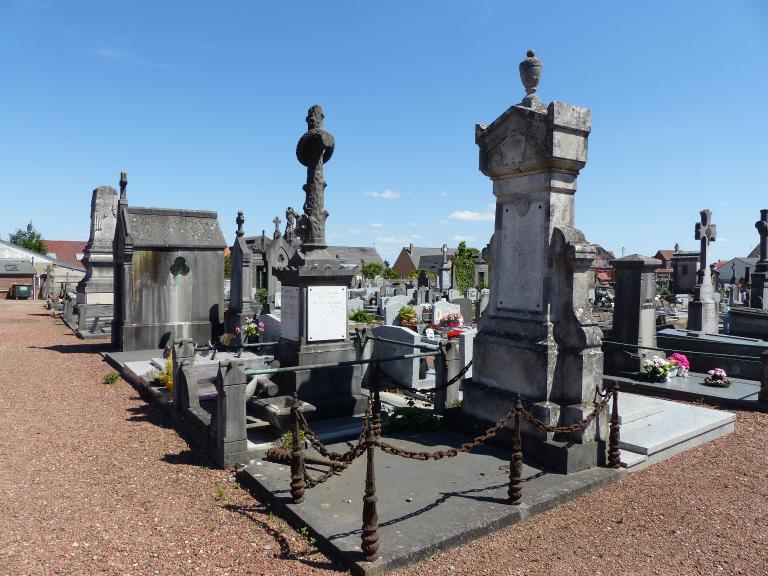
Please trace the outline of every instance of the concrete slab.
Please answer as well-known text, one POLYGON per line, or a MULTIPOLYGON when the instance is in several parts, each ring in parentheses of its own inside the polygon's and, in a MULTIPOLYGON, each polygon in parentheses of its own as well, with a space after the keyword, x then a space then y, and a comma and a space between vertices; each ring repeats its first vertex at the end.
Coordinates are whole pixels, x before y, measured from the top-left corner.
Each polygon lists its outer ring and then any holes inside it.
POLYGON ((700 400, 717 405, 734 407, 765 412, 768 411, 768 403, 757 401, 761 382, 736 378, 731 378, 732 384, 727 388, 719 388, 707 386, 702 383, 707 375, 700 373, 691 373, 688 378, 673 377, 670 382, 649 382, 637 379, 629 375, 604 377, 604 383, 618 382, 622 391, 668 398, 688 400, 693 401, 700 400))
MULTIPOLYGON (((622 426, 634 422, 647 418, 655 414, 663 412, 668 402, 662 400, 630 394, 620 394, 619 409, 619 422, 622 426)), ((612 413, 612 404, 609 404, 609 414, 612 413)))
MULTIPOLYGON (((360 546, 362 507, 366 465, 365 456, 356 460, 343 473, 306 492, 304 504, 294 504, 289 493, 290 467, 256 459, 238 472, 239 480, 271 505, 274 510, 298 527, 307 526, 321 550, 347 564, 354 574, 378 574, 424 558, 436 552, 481 536, 540 512, 620 479, 625 472, 604 468, 595 468, 568 476, 551 473, 539 467, 526 465, 524 469, 523 504, 514 507, 507 502, 509 453, 493 446, 485 446, 470 454, 460 454, 456 458, 425 462, 401 458, 377 450, 375 454, 381 559, 371 564, 363 561, 360 546)), ((393 444, 412 450, 437 450, 461 444, 467 439, 459 434, 443 431, 386 439, 393 444)), ((347 446, 343 444, 329 447, 337 451, 347 451, 347 446)), ((310 469, 310 475, 317 476, 320 470, 310 469)))

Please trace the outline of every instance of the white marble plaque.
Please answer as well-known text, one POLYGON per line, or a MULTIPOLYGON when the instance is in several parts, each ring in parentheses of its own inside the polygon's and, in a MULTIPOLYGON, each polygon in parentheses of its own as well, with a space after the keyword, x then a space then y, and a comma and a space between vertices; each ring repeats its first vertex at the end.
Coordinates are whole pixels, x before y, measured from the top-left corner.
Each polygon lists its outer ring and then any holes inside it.
POLYGON ((295 341, 299 339, 300 303, 299 288, 291 286, 281 286, 281 337, 295 341))
POLYGON ((312 286, 308 289, 307 302, 308 315, 307 322, 307 342, 318 341, 341 340, 346 338, 348 329, 347 320, 347 288, 343 286, 312 286))

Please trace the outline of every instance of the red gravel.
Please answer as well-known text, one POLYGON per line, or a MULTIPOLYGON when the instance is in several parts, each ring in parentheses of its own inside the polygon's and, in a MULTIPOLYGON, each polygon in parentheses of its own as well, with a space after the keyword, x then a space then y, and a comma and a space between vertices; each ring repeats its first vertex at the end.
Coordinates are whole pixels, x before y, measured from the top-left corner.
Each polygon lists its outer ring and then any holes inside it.
MULTIPOLYGON (((228 472, 208 469, 205 460, 176 434, 158 409, 145 403, 125 381, 109 387, 101 381, 110 368, 88 347, 44 314, 38 303, 0 302, 0 384, 4 393, 0 409, 0 574, 339 574, 325 557, 313 552, 307 542, 231 481, 228 472)), ((768 414, 738 412, 735 433, 627 477, 624 481, 399 572, 400 576, 432 574, 564 575, 649 575, 768 574, 768 414)))

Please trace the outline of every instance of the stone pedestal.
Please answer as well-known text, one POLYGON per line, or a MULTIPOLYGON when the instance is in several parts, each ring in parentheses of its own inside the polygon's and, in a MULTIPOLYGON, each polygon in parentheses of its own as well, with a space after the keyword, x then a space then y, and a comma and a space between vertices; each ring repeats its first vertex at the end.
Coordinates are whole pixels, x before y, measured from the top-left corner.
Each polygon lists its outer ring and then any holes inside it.
MULTIPOLYGON (((573 424, 592 412, 603 371, 602 334, 591 314, 587 294, 593 280, 588 270, 597 252, 574 225, 574 197, 577 175, 587 161, 587 138, 591 128, 591 111, 556 101, 546 107, 534 101, 531 106, 513 105, 489 126, 476 127, 476 141, 480 149, 480 170, 492 179, 496 202, 495 232, 493 242, 494 275, 488 307, 480 318, 474 346, 473 380, 465 382, 463 411, 471 417, 493 423, 514 405, 514 394, 522 394, 536 416, 547 424, 562 425, 573 424)), ((523 424, 529 455, 558 470, 571 472, 597 465, 606 435, 606 422, 603 415, 582 431, 563 437, 523 424)))
POLYGON ((656 347, 655 297, 656 289, 654 270, 661 266, 661 261, 634 254, 627 257, 611 260, 610 264, 615 268, 615 304, 613 318, 612 340, 630 345, 626 347, 605 345, 605 371, 610 373, 625 372, 640 372, 643 359, 653 356, 657 351, 631 347, 634 346, 656 347))
POLYGON ((84 251, 83 262, 86 269, 86 274, 76 287, 76 300, 79 331, 83 333, 90 330, 94 319, 103 318, 107 331, 113 315, 114 285, 114 273, 113 242, 115 233, 118 197, 116 189, 107 186, 98 188, 93 191, 91 206, 91 229, 88 243, 84 251))
MULTIPOLYGON (((300 265, 274 271, 282 284, 281 336, 278 342, 276 354, 281 366, 296 366, 353 361, 358 357, 355 344, 348 336, 347 311, 347 286, 354 272, 340 267, 337 260, 318 258, 306 260, 300 265)), ((300 399, 316 406, 315 419, 358 415, 365 412, 367 400, 361 392, 362 371, 360 366, 339 368, 312 369, 276 374, 273 380, 280 386, 280 394, 291 394, 295 391, 300 399)))
POLYGON ((688 309, 688 320, 687 327, 689 330, 700 331, 711 334, 716 334, 719 332, 718 325, 718 317, 717 304, 714 298, 714 290, 710 271, 708 267, 705 270, 701 285, 697 287, 694 301, 689 302, 688 309))
POLYGON ((242 212, 238 212, 236 220, 237 225, 236 238, 231 250, 230 260, 231 268, 230 298, 225 320, 225 330, 232 333, 237 326, 244 324, 245 316, 253 316, 252 305, 253 274, 251 270, 253 253, 246 243, 243 227, 245 220, 242 212))

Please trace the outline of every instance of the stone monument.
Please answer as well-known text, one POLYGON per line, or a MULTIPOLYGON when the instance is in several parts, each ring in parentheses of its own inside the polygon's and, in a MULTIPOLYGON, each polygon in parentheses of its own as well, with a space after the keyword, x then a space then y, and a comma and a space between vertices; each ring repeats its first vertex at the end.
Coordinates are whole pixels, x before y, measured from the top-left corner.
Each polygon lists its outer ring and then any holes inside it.
POLYGON ((615 302, 613 318, 613 326, 610 340, 627 344, 631 347, 622 347, 605 344, 605 371, 610 373, 625 372, 639 372, 644 359, 659 353, 653 350, 639 348, 635 350, 630 346, 638 346, 652 348, 656 348, 656 318, 655 305, 656 287, 654 270, 661 266, 661 260, 634 254, 622 258, 611 260, 610 264, 615 269, 615 302))
POLYGON ((447 291, 452 288, 452 272, 451 267, 448 262, 448 248, 446 244, 441 247, 442 259, 442 263, 438 273, 438 289, 442 292, 444 296, 447 296, 447 291))
POLYGON ((231 265, 230 299, 226 317, 226 331, 233 331, 235 327, 244 323, 244 316, 253 315, 252 304, 252 293, 253 275, 251 267, 253 253, 246 243, 244 236, 243 225, 245 221, 243 212, 239 211, 236 220, 237 228, 235 241, 232 247, 230 259, 231 265))
POLYGON ((126 193, 127 178, 123 178, 118 206, 118 216, 114 242, 115 280, 114 318, 112 324, 112 344, 119 351, 128 351, 161 348, 178 339, 189 338, 199 345, 208 342, 223 322, 224 294, 224 251, 226 243, 218 223, 216 212, 134 207, 128 205, 126 193))
POLYGON ((751 288, 749 292, 748 307, 734 307, 729 310, 730 328, 729 333, 734 335, 768 340, 768 209, 761 209, 760 214, 760 220, 754 223, 760 237, 759 250, 759 260, 750 276, 748 269, 745 273, 745 278, 750 278, 751 288))
MULTIPOLYGON (((492 180, 496 204, 495 231, 490 248, 494 275, 488 307, 480 317, 473 355, 473 378, 464 382, 463 414, 485 425, 494 422, 514 406, 516 394, 520 394, 536 417, 550 425, 569 425, 592 413, 603 373, 602 333, 592 316, 587 295, 593 281, 589 269, 597 251, 574 225, 574 197, 577 177, 587 160, 587 139, 591 129, 591 110, 555 101, 546 106, 535 95, 542 64, 531 50, 520 66, 520 74, 527 93, 522 103, 510 107, 489 126, 476 126, 476 141, 480 150, 480 170, 492 180)), ((583 430, 563 437, 523 424, 525 451, 544 464, 567 473, 598 465, 605 451, 606 419, 601 416, 583 430)))
MULTIPOLYGON (((284 267, 275 268, 274 272, 281 282, 281 334, 276 353, 282 367, 356 360, 355 344, 348 337, 347 312, 347 286, 358 269, 346 266, 328 253, 325 235, 325 224, 328 214, 324 207, 324 166, 331 159, 335 144, 333 136, 323 128, 323 110, 318 104, 309 109, 306 119, 308 129, 298 142, 296 153, 299 162, 307 168, 307 178, 303 188, 306 195, 302 215, 296 215, 296 234, 301 243, 284 267)), ((280 386, 282 394, 297 393, 299 398, 316 406, 315 418, 334 417, 364 413, 367 399, 361 394, 361 371, 359 366, 333 369, 317 369, 282 373, 274 379, 280 386)))
POLYGON ((718 313, 714 295, 714 289, 710 268, 708 264, 709 256, 709 245, 716 240, 716 226, 711 223, 711 210, 705 209, 700 212, 700 222, 696 223, 695 230, 695 239, 699 240, 701 245, 699 256, 699 269, 697 273, 698 283, 694 289, 694 299, 688 304, 688 329, 713 334, 718 334, 718 313))
MULTIPOLYGON (((77 333, 82 336, 95 332, 92 321, 97 318, 103 319, 99 324, 109 333, 109 327, 113 314, 114 282, 114 265, 112 245, 116 227, 117 203, 117 191, 108 185, 93 189, 91 205, 91 225, 89 239, 84 251, 83 262, 86 269, 86 274, 76 287, 76 312, 78 319, 77 333)), ((126 177, 124 171, 121 175, 121 188, 126 177)))

